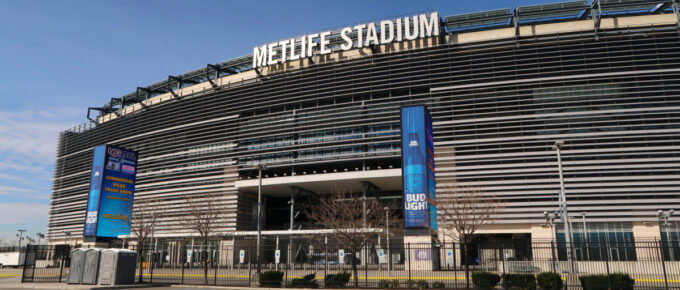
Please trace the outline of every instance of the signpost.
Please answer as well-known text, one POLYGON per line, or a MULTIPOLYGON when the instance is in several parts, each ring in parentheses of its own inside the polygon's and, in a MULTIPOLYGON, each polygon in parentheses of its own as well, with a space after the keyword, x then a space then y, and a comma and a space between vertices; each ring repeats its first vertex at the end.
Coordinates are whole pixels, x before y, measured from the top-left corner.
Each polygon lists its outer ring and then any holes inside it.
POLYGON ((340 264, 344 264, 344 260, 345 254, 344 249, 340 249, 339 251, 338 249, 338 263, 340 264))

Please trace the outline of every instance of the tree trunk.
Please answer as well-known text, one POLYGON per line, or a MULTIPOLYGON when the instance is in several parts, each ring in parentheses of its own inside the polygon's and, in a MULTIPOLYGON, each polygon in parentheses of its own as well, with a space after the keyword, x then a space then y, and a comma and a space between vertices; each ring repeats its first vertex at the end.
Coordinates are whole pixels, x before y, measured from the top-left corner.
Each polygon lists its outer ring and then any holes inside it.
POLYGON ((354 282, 354 287, 356 288, 360 287, 358 285, 359 282, 358 279, 358 269, 357 264, 356 249, 352 249, 352 258, 351 260, 352 274, 354 282))
POLYGON ((467 243, 463 243, 463 255, 465 263, 465 272, 466 288, 470 288, 469 267, 469 263, 468 248, 467 243))
POLYGON ((202 257, 204 268, 204 276, 205 282, 207 285, 208 281, 208 273, 207 254, 207 239, 208 238, 204 239, 203 254, 203 259, 202 257))
POLYGON ((139 272, 138 283, 143 283, 143 256, 142 245, 144 245, 140 242, 137 246, 137 251, 139 267, 139 272))

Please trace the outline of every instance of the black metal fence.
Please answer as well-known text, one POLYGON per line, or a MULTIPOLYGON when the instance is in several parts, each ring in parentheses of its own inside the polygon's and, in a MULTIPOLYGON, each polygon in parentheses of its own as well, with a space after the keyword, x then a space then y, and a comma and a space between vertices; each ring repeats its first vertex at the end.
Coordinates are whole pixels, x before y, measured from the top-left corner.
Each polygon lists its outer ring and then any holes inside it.
MULTIPOLYGON (((551 242, 533 243, 511 243, 490 241, 469 246, 467 250, 458 243, 447 243, 438 245, 422 244, 402 244, 390 247, 371 245, 354 252, 348 249, 326 244, 292 243, 277 247, 267 246, 262 248, 260 265, 261 271, 279 271, 283 273, 282 287, 291 287, 294 280, 313 273, 320 288, 327 286, 326 276, 346 272, 352 276, 347 286, 366 288, 409 288, 426 282, 430 287, 465 288, 466 282, 465 267, 472 271, 489 271, 500 275, 513 273, 536 274, 543 272, 559 273, 567 288, 580 288, 579 276, 594 274, 628 273, 634 280, 636 288, 680 289, 680 256, 678 252, 678 242, 668 243, 659 241, 626 243, 615 242, 565 245, 551 242), (351 266, 354 259, 356 267, 351 266)), ((139 252, 141 257, 137 270, 142 269, 141 283, 156 283, 237 286, 259 286, 256 256, 257 250, 253 243, 221 241, 205 245, 193 245, 186 242, 174 242, 158 243, 139 249, 132 246, 128 248, 139 252)), ((73 248, 65 245, 51 246, 36 246, 30 245, 25 248, 22 282, 64 282, 69 269, 70 256, 73 248)))

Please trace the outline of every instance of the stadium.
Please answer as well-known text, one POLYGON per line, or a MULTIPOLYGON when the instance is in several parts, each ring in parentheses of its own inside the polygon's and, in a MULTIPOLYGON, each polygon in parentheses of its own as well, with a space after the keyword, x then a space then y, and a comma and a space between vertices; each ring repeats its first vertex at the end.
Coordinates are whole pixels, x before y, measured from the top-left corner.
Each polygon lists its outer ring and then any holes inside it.
MULTIPOLYGON (((107 143, 138 152, 133 211, 146 211, 144 200, 157 202, 158 222, 154 230, 155 243, 171 247, 196 235, 176 221, 185 218, 187 200, 211 201, 218 206, 217 233, 225 239, 216 242, 237 247, 257 235, 257 199, 261 181, 263 238, 266 245, 324 234, 326 230, 315 228, 304 215, 310 197, 343 190, 386 201, 401 213, 404 209, 401 108, 424 105, 431 113, 437 195, 453 184, 472 186, 505 205, 502 211, 478 231, 480 244, 489 239, 509 241, 518 247, 511 255, 528 255, 524 245, 539 241, 591 239, 624 242, 615 259, 630 260, 636 255, 624 243, 678 238, 677 218, 668 211, 680 208, 680 18, 677 1, 596 0, 567 2, 446 16, 433 11, 373 21, 254 46, 254 54, 238 57, 167 78, 87 110, 88 123, 63 131, 59 136, 47 232, 50 244, 94 242, 83 236, 94 147, 107 143), (564 223, 550 224, 549 216, 561 209, 561 180, 573 234, 566 236, 564 223)), ((409 231, 403 231, 390 242, 397 245, 409 242, 409 231)), ((392 223, 404 225, 403 212, 392 223)), ((444 239, 432 231, 435 241, 444 239)), ((439 229, 446 221, 439 218, 439 229)))

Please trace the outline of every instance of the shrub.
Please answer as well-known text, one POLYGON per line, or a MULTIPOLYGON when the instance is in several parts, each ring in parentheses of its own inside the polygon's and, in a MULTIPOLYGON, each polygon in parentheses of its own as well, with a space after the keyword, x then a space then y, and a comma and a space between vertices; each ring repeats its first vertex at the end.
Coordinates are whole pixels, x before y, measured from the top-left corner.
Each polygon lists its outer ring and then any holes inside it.
POLYGON ((395 279, 394 280, 390 280, 389 283, 389 287, 392 288, 399 288, 400 284, 399 286, 399 280, 395 279))
POLYGON ((432 283, 432 288, 441 289, 445 288, 445 284, 444 283, 439 281, 436 281, 432 283))
POLYGON ((262 272, 259 276, 259 282, 261 287, 281 287, 281 281, 282 283, 284 273, 279 271, 264 271, 266 272, 262 272))
POLYGON ((416 287, 419 289, 428 289, 429 287, 429 285, 427 281, 425 280, 419 280, 417 281, 416 282, 416 287))
POLYGON ((399 288, 399 280, 395 279, 389 280, 383 279, 378 282, 378 288, 399 288))
POLYGON ((351 274, 347 272, 342 272, 344 273, 326 275, 325 278, 325 288, 333 287, 334 288, 342 288, 346 285, 350 278, 351 274))
POLYGON ((413 280, 410 279, 406 281, 406 284, 407 288, 415 288, 416 282, 417 281, 413 280))
POLYGON ((588 275, 579 277, 582 286, 584 290, 605 290, 609 289, 609 284, 608 275, 596 274, 594 275, 588 275))
POLYGON ((389 280, 381 279, 383 280, 379 280, 378 284, 378 288, 390 288, 390 282, 389 280))
POLYGON ((610 275, 612 287, 612 289, 629 290, 634 288, 635 281, 628 274, 624 273, 612 273, 610 275))
POLYGON ((611 289, 614 290, 630 290, 634 288, 635 281, 626 273, 613 273, 608 276, 603 274, 583 276, 580 277, 581 284, 584 290, 589 290, 611 289), (611 288, 609 287, 611 282, 611 288))
POLYGON ((548 272, 542 272, 537 276, 537 280, 538 284, 542 289, 549 290, 558 290, 563 288, 563 282, 560 275, 556 273, 548 272))
POLYGON ((493 289, 497 285, 500 280, 500 276, 496 274, 488 272, 476 272, 471 275, 472 277, 473 284, 478 288, 485 289, 493 289))
POLYGON ((315 273, 311 273, 313 274, 306 275, 302 278, 296 278, 291 281, 290 287, 295 288, 318 288, 319 286, 315 276, 315 273))
POLYGON ((508 289, 527 290, 536 288, 536 280, 533 274, 504 274, 502 277, 503 282, 502 284, 504 289, 508 289))

